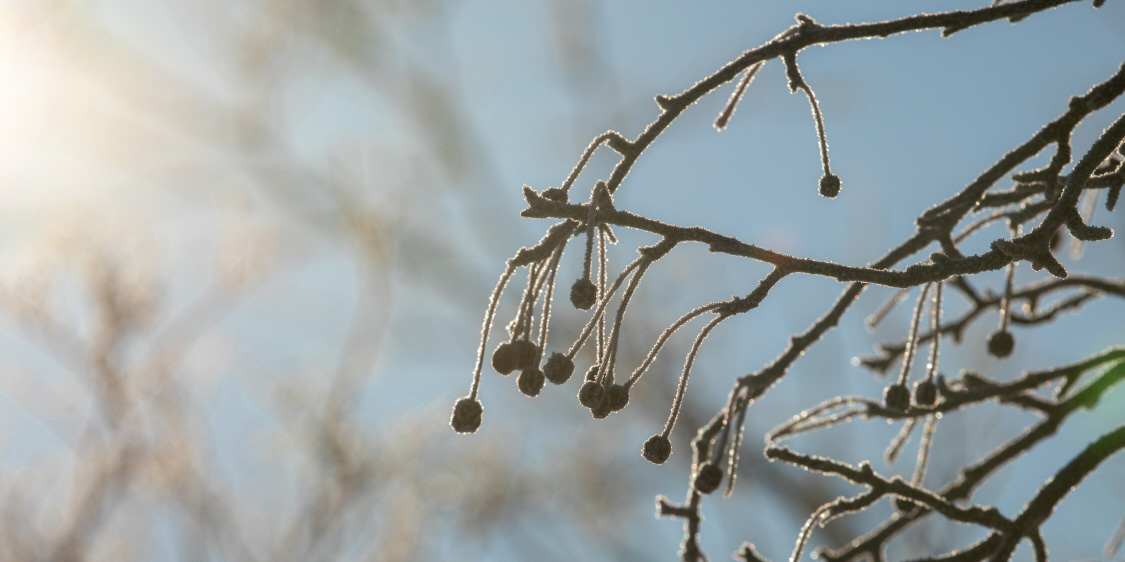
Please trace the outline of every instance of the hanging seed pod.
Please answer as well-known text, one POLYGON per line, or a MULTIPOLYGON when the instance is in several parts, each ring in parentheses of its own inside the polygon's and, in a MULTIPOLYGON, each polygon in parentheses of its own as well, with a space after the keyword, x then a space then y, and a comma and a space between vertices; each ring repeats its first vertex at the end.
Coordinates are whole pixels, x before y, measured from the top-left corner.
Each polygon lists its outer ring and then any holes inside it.
POLYGON ((565 383, 572 375, 574 371, 574 362, 564 354, 559 352, 554 352, 547 361, 543 368, 543 373, 546 379, 552 383, 557 385, 565 383))
POLYGON ((579 401, 585 408, 593 409, 598 406, 604 401, 605 395, 605 390, 600 384, 594 381, 586 381, 582 386, 578 394, 579 401))
POLYGON ((723 471, 717 466, 709 461, 701 465, 693 483, 694 488, 701 493, 708 494, 714 491, 722 482, 724 475, 723 471))
POLYGON ((819 188, 818 190, 820 195, 827 198, 834 198, 839 194, 841 187, 841 182, 838 176, 830 173, 822 176, 819 181, 819 188))
POLYGON ((583 278, 578 280, 572 285, 570 293, 570 298, 572 305, 581 310, 587 310, 593 307, 597 300, 597 288, 593 282, 587 278, 583 278))
POLYGON ((459 433, 474 433, 481 425, 483 408, 479 400, 467 397, 463 397, 456 402, 450 422, 452 428, 459 433))
POLYGON ((996 358, 1001 359, 1005 358, 1011 354, 1014 348, 1014 339, 1009 331, 1005 330, 999 330, 988 336, 987 345, 987 349, 989 354, 996 358))
POLYGON ((539 350, 537 345, 526 339, 522 339, 512 342, 515 370, 522 370, 536 365, 538 360, 539 350))
POLYGON ((606 392, 606 403, 611 411, 618 411, 623 409, 629 402, 629 390, 626 386, 619 384, 612 384, 606 392))
POLYGON ((895 384, 887 386, 884 396, 884 401, 887 408, 894 411, 904 411, 910 406, 910 392, 904 384, 895 384))
POLYGON ((533 366, 522 370, 517 380, 517 385, 521 393, 529 397, 534 397, 538 395, 543 388, 545 379, 543 371, 533 366))
POLYGON ((937 389, 935 384, 930 380, 923 380, 915 384, 914 391, 914 403, 918 405, 927 407, 932 406, 936 403, 937 397, 937 389))
POLYGON ((612 411, 608 399, 604 399, 590 410, 592 416, 596 419, 603 419, 609 415, 612 411))
POLYGON ((655 464, 662 464, 671 456, 671 444, 669 439, 662 435, 654 435, 644 442, 642 452, 642 456, 647 460, 655 464))
POLYGON ((491 364, 495 371, 506 376, 517 369, 518 354, 512 342, 504 342, 497 347, 492 356, 491 364))

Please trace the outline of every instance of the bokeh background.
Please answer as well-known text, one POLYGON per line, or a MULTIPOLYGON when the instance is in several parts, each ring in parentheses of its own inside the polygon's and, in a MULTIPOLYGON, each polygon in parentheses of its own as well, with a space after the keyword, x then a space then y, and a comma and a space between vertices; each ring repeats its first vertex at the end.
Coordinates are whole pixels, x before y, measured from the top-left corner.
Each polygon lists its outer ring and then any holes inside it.
MULTIPOLYGON (((734 376, 760 368, 828 307, 842 286, 820 277, 787 278, 757 311, 724 323, 702 346, 669 464, 657 468, 639 458, 640 444, 662 426, 694 324, 671 342, 623 412, 597 422, 574 399, 577 380, 529 400, 507 379, 486 372, 484 425, 474 436, 455 436, 446 425, 453 400, 467 393, 487 297, 508 256, 537 240, 549 223, 519 219, 521 185, 558 186, 591 138, 611 128, 633 138, 658 114, 653 95, 676 93, 789 26, 798 11, 830 25, 902 17, 919 7, 898 2, 706 2, 274 0, 270 1, 9 0, 0 11, 0 560, 673 560, 681 522, 653 518, 656 494, 682 499, 687 484, 689 435, 723 403, 734 376)), ((844 180, 840 198, 819 198, 816 137, 805 97, 789 94, 777 60, 764 66, 725 132, 712 127, 732 84, 688 110, 642 158, 616 196, 616 206, 676 224, 700 225, 790 254, 861 264, 910 235, 916 214, 954 192, 1065 109, 1068 98, 1111 76, 1125 51, 1125 4, 1111 1, 1099 11, 1082 2, 1011 24, 999 22, 942 39, 933 31, 805 50, 799 61, 824 110, 834 171, 844 180)), ((787 558, 800 525, 815 507, 855 488, 763 460, 761 435, 793 414, 839 393, 879 396, 885 381, 853 365, 852 358, 906 335, 910 306, 902 306, 873 334, 862 320, 893 292, 875 288, 749 413, 743 465, 733 498, 706 500, 703 545, 713 559, 723 560, 747 539, 772 560, 787 558)), ((664 327, 695 306, 747 292, 769 269, 685 246, 650 271, 628 315, 620 363, 634 366, 664 327)), ((984 354, 984 338, 996 325, 987 315, 942 354, 942 372, 971 368, 1004 380, 1026 369, 1070 363, 1125 340, 1125 305, 1102 299, 1034 331, 1017 328, 1015 357, 1000 363, 984 354)), ((1125 459, 1113 458, 1062 504, 1044 532, 1057 559, 1122 559, 1102 550, 1125 516, 1125 459)), ((1120 389, 981 489, 976 499, 1012 516, 1050 475, 1095 437, 1120 424, 1125 395, 1120 389)), ((935 487, 1030 423, 1031 415, 988 407, 947 417, 939 426, 928 485, 935 487)), ((897 426, 859 423, 795 441, 797 448, 854 462, 871 457, 880 472, 910 474, 912 446, 893 468, 879 460, 897 426)), ((935 520, 904 536, 890 553, 895 558, 969 545, 982 531, 935 520)), ((1118 236, 1064 262, 1073 271, 1121 278, 1125 251, 1118 236)), ((891 512, 885 500, 867 514, 843 519, 813 534, 811 545, 840 545, 891 512)), ((568 346, 586 316, 559 305, 550 348, 568 346)), ((1077 129, 1076 153, 1125 108, 1120 99, 1077 129)), ((622 268, 650 238, 621 232, 610 267, 622 268)), ((574 188, 584 194, 614 163, 600 151, 574 188)), ((965 249, 979 251, 1005 232, 999 226, 972 238, 965 249)), ((1122 214, 1098 210, 1093 221, 1122 231, 1122 214)), ((572 252, 559 278, 577 277, 580 265, 572 252)), ((981 275, 979 285, 1001 291, 1002 275, 981 275)), ((984 3, 944 2, 939 9, 972 8, 984 3)), ((1041 278, 1023 264, 1016 282, 1041 278)), ((501 305, 501 324, 514 312, 511 297, 501 305)), ((966 308, 949 298, 947 315, 966 308)))

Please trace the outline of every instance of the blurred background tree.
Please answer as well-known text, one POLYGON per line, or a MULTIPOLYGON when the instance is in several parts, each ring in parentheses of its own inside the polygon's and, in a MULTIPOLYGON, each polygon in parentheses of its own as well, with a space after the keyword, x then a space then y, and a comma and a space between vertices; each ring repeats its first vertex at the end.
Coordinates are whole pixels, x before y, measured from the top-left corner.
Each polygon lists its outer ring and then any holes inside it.
MULTIPOLYGON (((449 434, 448 402, 464 393, 483 308, 499 263, 541 234, 540 225, 518 219, 521 185, 558 186, 589 139, 611 127, 633 137, 656 115, 653 94, 678 92, 731 58, 786 29, 799 9, 826 23, 884 20, 909 14, 894 3, 673 6, 626 2, 221 2, 55 1, 11 1, 0 8, 0 300, 4 313, 0 329, 0 560, 608 560, 669 558, 681 540, 678 525, 653 518, 652 496, 682 492, 689 454, 656 468, 638 459, 639 444, 662 424, 689 340, 674 339, 624 413, 598 422, 575 404, 572 390, 548 389, 535 401, 486 383, 488 421, 472 439, 449 434)), ((700 224, 795 255, 864 263, 913 230, 912 217, 961 186, 1118 66, 1125 41, 1125 10, 1115 1, 1097 11, 1081 3, 1012 26, 1003 23, 940 40, 932 32, 809 52, 801 61, 830 119, 833 163, 848 190, 829 205, 808 188, 820 174, 805 100, 785 93, 783 68, 766 66, 724 134, 710 129, 726 95, 711 96, 693 107, 629 175, 637 193, 627 208, 679 224, 700 224)), ((752 317, 724 323, 702 355, 674 442, 678 451, 726 398, 731 377, 761 366, 825 308, 838 291, 832 282, 797 278, 752 317)), ((811 510, 853 488, 764 462, 750 442, 734 498, 705 505, 707 551, 723 558, 753 533, 759 552, 780 560, 811 510)), ((796 411, 842 393, 878 396, 885 382, 850 364, 850 358, 905 332, 910 312, 898 309, 872 337, 855 313, 807 357, 747 420, 748 435, 760 435, 796 411)), ((638 363, 658 331, 698 303, 742 293, 763 268, 710 256, 698 247, 673 253, 634 300, 629 323, 652 328, 625 333, 619 352, 623 364, 638 363)), ((1122 303, 1108 299, 1019 340, 1018 353, 1001 367, 982 352, 987 323, 969 328, 963 347, 945 351, 950 362, 1013 378, 1021 369, 1073 361, 1123 341, 1122 303)), ((1114 458, 1070 497, 1044 531, 1054 552, 1065 558, 1099 558, 1123 515, 1122 459, 1114 458)), ((1120 390, 1024 464, 1042 469, 1010 473, 977 497, 1010 511, 1090 439, 1119 424, 1124 398, 1120 390)), ((992 411, 943 424, 931 472, 938 481, 1024 427, 1019 413, 992 411)), ((806 438, 809 446, 851 460, 877 456, 896 429, 880 426, 865 433, 806 438)), ((913 531, 903 549, 969 544, 974 531, 939 522, 913 531)), ((1117 238, 1088 247, 1084 260, 1097 274, 1120 277, 1123 254, 1117 238)), ((839 546, 886 513, 844 519, 815 534, 812 543, 839 546)), ((1124 108, 1119 100, 1075 133, 1085 146, 1124 108)), ((577 334, 583 318, 559 313, 554 333, 577 334)), ((604 174, 612 160, 597 154, 587 169, 604 174)), ((886 292, 862 297, 865 314, 886 298, 886 292)), ((1121 214, 1098 216, 1120 232, 1121 214)))

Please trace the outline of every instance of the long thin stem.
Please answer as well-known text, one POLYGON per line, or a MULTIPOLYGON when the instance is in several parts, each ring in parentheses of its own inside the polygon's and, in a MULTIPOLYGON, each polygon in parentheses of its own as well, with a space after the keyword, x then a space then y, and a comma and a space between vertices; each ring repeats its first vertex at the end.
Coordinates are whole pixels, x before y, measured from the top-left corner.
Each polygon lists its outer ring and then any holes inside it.
POLYGON ((925 381, 932 381, 937 373, 937 369, 939 353, 939 345, 941 338, 941 314, 943 282, 937 282, 931 308, 931 329, 930 356, 925 377, 925 381))
POLYGON ((902 385, 906 384, 913 361, 918 342, 918 333, 920 321, 929 288, 929 284, 923 286, 916 306, 910 328, 910 335, 907 344, 906 352, 903 362, 898 384, 902 385))
POLYGON ((677 321, 663 331, 640 365, 632 374, 627 383, 628 387, 634 385, 648 369, 664 345, 673 334, 681 327, 697 317, 708 312, 713 312, 724 306, 724 303, 710 303, 710 304, 698 307, 680 317, 677 321))
POLYGON ((911 480, 911 484, 916 487, 922 487, 932 446, 933 436, 936 429, 938 419, 936 415, 931 415, 926 417, 922 435, 919 445, 917 460, 914 473, 911 480))
POLYGON ((686 357, 684 368, 680 378, 670 414, 663 431, 662 435, 666 437, 671 433, 679 414, 682 404, 687 385, 690 372, 699 349, 710 332, 720 323, 728 317, 723 315, 718 315, 707 324, 705 325, 696 338, 686 357))
POLYGON ((1016 266, 1016 262, 1013 262, 1008 266, 1005 278, 1005 286, 1003 296, 1000 305, 1000 313, 999 328, 1002 332, 1007 331, 1011 320, 1011 312, 1012 290, 1016 266))
POLYGON ((889 465, 893 464, 897 459, 903 448, 911 436, 916 425, 916 418, 908 418, 903 426, 884 452, 884 456, 885 462, 889 465))
POLYGON ((822 517, 827 514, 830 504, 826 504, 819 507, 806 521, 802 527, 792 554, 789 559, 790 562, 798 562, 802 556, 805 546, 812 531, 813 526, 821 521, 822 517))
POLYGON ((728 484, 724 493, 724 497, 728 497, 731 495, 737 474, 737 470, 740 459, 740 453, 743 435, 744 435, 744 425, 750 402, 749 392, 743 400, 737 404, 737 421, 733 424, 734 428, 734 438, 729 451, 728 472, 728 484))
MULTIPOLYGON (((607 287, 607 273, 608 259, 606 253, 606 236, 604 231, 599 231, 598 236, 598 255, 599 259, 598 282, 598 289, 599 293, 605 295, 607 287)), ((597 332, 596 345, 599 364, 604 363, 606 358, 605 354, 606 340, 606 324, 605 315, 602 314, 597 317, 597 332)))
POLYGON ((517 314, 511 325, 510 332, 513 339, 529 338, 533 320, 533 312, 534 306, 538 299, 539 290, 541 286, 545 264, 542 260, 529 265, 528 271, 528 285, 521 300, 517 314))
POLYGON ((607 306, 613 295, 628 276, 646 259, 642 256, 630 263, 617 278, 608 290, 601 295, 594 313, 588 321, 576 341, 570 348, 566 354, 567 358, 573 360, 579 351, 593 332, 594 328, 598 325, 598 320, 604 313, 607 306))
POLYGON ((614 372, 618 344, 620 337, 622 323, 628 306, 635 291, 648 267, 653 263, 651 259, 645 259, 636 270, 622 296, 612 328, 607 352, 608 358, 600 363, 599 380, 608 379, 614 372))
POLYGON ((473 375, 473 379, 469 396, 472 399, 477 399, 485 351, 495 312, 504 288, 508 283, 516 268, 515 266, 510 264, 500 278, 491 296, 483 324, 482 331, 482 337, 478 352, 477 360, 473 375))
POLYGON ((562 184, 561 188, 565 193, 569 190, 596 150, 600 146, 613 137, 621 138, 620 134, 614 131, 609 131, 594 138, 584 151, 576 165, 562 184))
POLYGON ((909 289, 903 288, 895 291, 890 298, 885 301, 867 318, 865 322, 869 330, 876 328, 891 311, 898 304, 909 294, 909 289))
POLYGON ((546 294, 545 294, 538 341, 538 348, 541 354, 545 353, 547 341, 550 315, 554 289, 560 262, 565 249, 565 244, 561 244, 552 257, 550 262, 548 278, 546 282, 546 294))
POLYGON ((758 71, 764 63, 763 61, 750 66, 745 72, 720 115, 717 118, 714 123, 714 127, 720 131, 725 129, 736 108, 744 93, 758 71))
POLYGON ((783 57, 786 65, 789 78, 789 86, 791 90, 801 89, 805 94, 810 104, 816 127, 823 173, 827 176, 831 175, 827 143, 823 119, 816 96, 806 82, 800 72, 796 62, 796 51, 783 57))

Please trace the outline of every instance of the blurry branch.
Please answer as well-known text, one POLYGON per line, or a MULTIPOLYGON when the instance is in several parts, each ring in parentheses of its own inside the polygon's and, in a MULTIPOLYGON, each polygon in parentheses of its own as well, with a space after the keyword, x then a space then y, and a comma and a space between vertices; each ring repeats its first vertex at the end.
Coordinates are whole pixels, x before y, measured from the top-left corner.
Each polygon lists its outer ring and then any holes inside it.
MULTIPOLYGON (((475 447, 454 447, 426 421, 433 416, 409 417, 372 431, 369 407, 397 281, 457 288, 475 276, 449 270, 473 266, 437 232, 409 221, 416 201, 457 206, 470 199, 444 197, 469 183, 499 185, 460 98, 457 72, 429 71, 389 37, 409 18, 443 23, 441 3, 292 2, 218 8, 215 43, 244 42, 243 66, 231 72, 228 98, 198 87, 175 92, 189 112, 148 115, 149 106, 131 107, 128 117, 159 124, 197 144, 208 158, 203 176, 225 189, 229 176, 259 189, 244 196, 257 212, 265 208, 279 240, 258 240, 252 233, 236 232, 232 238, 268 255, 261 263, 235 257, 234 272, 222 268, 228 249, 173 251, 166 263, 129 250, 120 239, 80 224, 77 248, 65 248, 47 278, 28 283, 26 294, 2 292, 3 306, 81 388, 70 396, 38 364, 28 378, 37 394, 19 404, 50 428, 68 448, 3 481, 0 557, 6 560, 147 560, 170 549, 185 560, 430 560, 447 548, 465 554, 467 542, 487 543, 481 536, 510 534, 510 523, 538 524, 536 480, 558 467, 499 462, 512 438, 478 440, 475 447), (342 155, 324 165, 293 148, 287 95, 307 82, 310 68, 300 57, 326 52, 406 123, 403 138, 421 138, 414 146, 394 140, 379 148, 377 176, 341 170, 342 155), (342 313, 344 340, 326 362, 279 369, 275 360, 289 350, 256 341, 246 330, 275 328, 276 318, 231 319, 256 310, 245 301, 274 295, 259 290, 303 266, 309 241, 340 251, 354 264, 355 306, 342 313), (264 425, 281 433, 265 452, 243 416, 265 418, 264 425), (410 260, 442 262, 441 275, 424 275, 403 265, 410 260), (61 413, 31 404, 46 394, 71 401, 61 413), (201 116, 234 123, 231 131, 196 127, 201 116), (446 544, 434 540, 434 529, 452 530, 446 544), (194 284, 199 273, 214 275, 201 286, 194 284), (247 375, 258 369, 268 372, 261 380, 247 375)), ((573 514, 604 508, 605 496, 576 494, 598 484, 624 494, 625 479, 594 473, 569 477, 553 516, 575 526, 573 514)), ((99 62, 111 66, 126 56, 165 79, 174 76, 150 53, 99 29, 116 51, 99 62)), ((204 183, 192 176, 181 205, 211 213, 204 183)), ((65 21, 58 27, 86 39, 88 22, 65 21)), ((626 551, 636 542, 608 535, 605 548, 626 551)), ((220 77, 228 54, 208 61, 220 77)), ((266 306, 285 311, 294 303, 274 300, 266 306)), ((123 228, 133 236, 147 224, 128 224, 123 228)), ((586 454, 605 451, 586 438, 586 454)), ((146 192, 175 186, 145 185, 146 192)), ((298 326, 311 333, 322 326, 298 326)))

